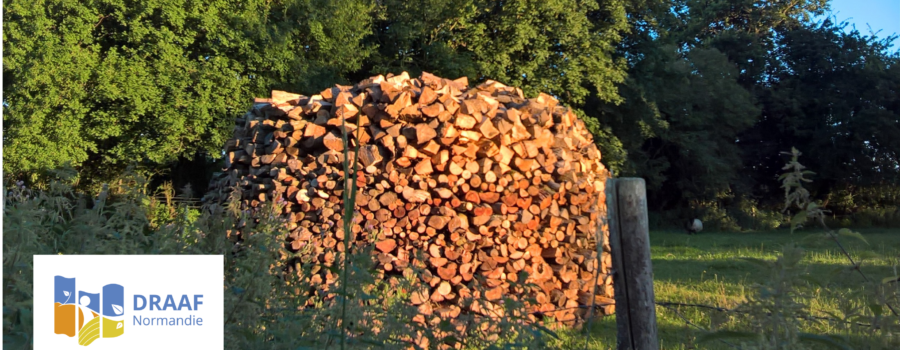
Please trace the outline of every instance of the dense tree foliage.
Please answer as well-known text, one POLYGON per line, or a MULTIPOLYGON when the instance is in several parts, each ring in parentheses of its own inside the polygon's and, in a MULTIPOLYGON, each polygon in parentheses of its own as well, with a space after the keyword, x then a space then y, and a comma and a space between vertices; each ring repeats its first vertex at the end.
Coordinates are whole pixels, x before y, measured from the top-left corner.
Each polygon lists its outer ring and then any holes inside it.
MULTIPOLYGON (((827 10, 827 0, 550 0, 538 1, 430 0, 413 2, 396 0, 150 1, 105 0, 101 1, 58 0, 45 2, 14 0, 4 6, 4 170, 8 178, 38 179, 42 172, 71 162, 86 181, 106 181, 115 177, 126 164, 136 161, 152 169, 178 168, 184 181, 202 185, 208 172, 183 170, 203 166, 218 155, 233 118, 248 107, 250 99, 277 88, 311 94, 331 84, 359 80, 372 74, 428 71, 444 76, 466 76, 472 81, 491 79, 522 87, 528 95, 543 91, 559 97, 585 119, 603 150, 605 161, 617 174, 647 178, 652 210, 696 214, 747 200, 774 205, 780 190, 775 179, 782 161, 777 153, 795 147, 805 153, 806 164, 820 174, 814 192, 828 199, 885 193, 871 189, 896 187, 900 170, 900 59, 891 46, 894 39, 866 35, 827 20, 813 21, 827 10)), ((896 196, 854 203, 865 205, 897 205, 896 196)))
MULTIPOLYGON (((850 187, 862 188, 887 184, 898 184, 900 147, 900 56, 888 53, 888 41, 860 35, 857 31, 845 32, 843 27, 826 20, 824 23, 781 33, 777 49, 772 52, 774 65, 770 68, 767 89, 760 93, 760 105, 763 109, 763 115, 752 129, 744 136, 747 166, 759 175, 776 171, 779 159, 773 159, 774 150, 795 146, 809 157, 806 165, 818 172, 819 186, 812 189, 827 195, 838 189, 850 187)), ((773 185, 773 179, 758 176, 757 181, 770 189, 773 185)))
MULTIPOLYGON (((618 54, 628 59, 628 76, 619 89, 623 104, 588 103, 584 111, 612 131, 598 135, 608 150, 621 143, 624 157, 611 163, 624 174, 644 177, 648 182, 651 209, 675 212, 680 215, 697 215, 744 200, 767 202, 769 209, 776 209, 779 187, 776 177, 783 162, 778 153, 798 146, 804 153, 809 167, 819 173, 816 189, 826 199, 842 191, 844 199, 855 193, 872 195, 871 187, 889 188, 898 184, 897 138, 900 134, 900 114, 898 107, 897 53, 891 53, 892 37, 881 39, 854 31, 826 20, 818 22, 810 20, 827 9, 827 1, 813 0, 794 2, 766 1, 689 1, 635 2, 629 10, 631 31, 620 44, 618 54)), ((888 200, 855 200, 862 205, 898 204, 894 192, 888 200)))
POLYGON ((231 119, 247 108, 250 96, 263 94, 271 87, 323 87, 360 67, 372 46, 361 41, 372 29, 365 23, 373 6, 349 1, 190 1, 178 0, 144 1, 115 0, 93 1, 60 0, 52 1, 11 1, 4 3, 4 172, 12 176, 34 175, 69 162, 80 171, 84 180, 108 180, 133 161, 157 167, 182 157, 192 157, 198 153, 217 154, 230 130, 231 119))
POLYGON ((5 170, 15 177, 71 163, 89 178, 108 179, 130 161, 159 165, 203 152, 214 156, 222 144, 232 118, 246 108, 251 97, 275 88, 309 93, 369 73, 429 70, 440 74, 465 75, 474 80, 490 78, 521 86, 529 92, 546 91, 575 102, 585 99, 592 87, 605 102, 618 100, 615 84, 625 78, 625 63, 612 57, 620 32, 625 29, 625 10, 616 0, 603 3, 568 0, 533 2, 444 1, 418 2, 324 1, 305 0, 196 2, 180 0, 141 2, 118 0, 93 2, 63 0, 46 2, 13 1, 6 4, 4 18, 5 170))

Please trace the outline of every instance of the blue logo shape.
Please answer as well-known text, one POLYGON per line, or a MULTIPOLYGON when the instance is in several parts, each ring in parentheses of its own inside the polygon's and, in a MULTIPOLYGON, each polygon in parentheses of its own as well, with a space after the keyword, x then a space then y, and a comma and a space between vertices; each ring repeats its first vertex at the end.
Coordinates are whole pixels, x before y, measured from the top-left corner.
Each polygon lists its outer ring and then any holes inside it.
POLYGON ((104 296, 102 315, 105 316, 116 317, 121 316, 125 313, 121 306, 124 305, 124 287, 117 284, 108 284, 101 289, 104 296))

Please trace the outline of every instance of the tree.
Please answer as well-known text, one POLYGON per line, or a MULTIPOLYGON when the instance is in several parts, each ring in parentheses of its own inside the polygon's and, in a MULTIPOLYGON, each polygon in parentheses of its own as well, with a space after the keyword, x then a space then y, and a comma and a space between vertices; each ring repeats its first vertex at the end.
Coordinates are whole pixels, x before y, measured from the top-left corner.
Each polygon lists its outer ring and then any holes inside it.
POLYGON ((846 24, 837 25, 827 19, 823 23, 780 32, 777 49, 772 53, 773 61, 780 62, 770 70, 770 85, 761 98, 763 113, 758 123, 743 136, 747 166, 760 175, 755 180, 765 188, 776 191, 777 187, 768 174, 776 174, 780 167, 777 151, 797 147, 807 158, 806 165, 816 172, 817 185, 810 189, 824 198, 836 191, 851 188, 861 189, 886 184, 896 184, 900 178, 900 62, 900 54, 888 52, 894 37, 882 38, 861 35, 857 30, 846 31, 846 24))
POLYGON ((745 175, 743 161, 743 132, 757 121, 759 116, 758 93, 766 90, 768 68, 772 59, 770 52, 775 49, 778 30, 797 27, 811 16, 822 12, 826 7, 825 0, 807 0, 791 2, 747 0, 729 1, 707 0, 676 0, 672 1, 632 1, 628 6, 630 31, 619 44, 617 55, 628 59, 628 78, 618 87, 624 103, 618 105, 596 100, 589 102, 584 111, 599 122, 595 132, 604 149, 622 147, 613 163, 622 175, 640 176, 647 179, 649 201, 654 210, 720 205, 738 193, 749 192, 754 182, 745 175))
POLYGON ((529 97, 543 91, 555 95, 568 105, 579 106, 591 95, 606 101, 619 101, 615 83, 623 81, 625 74, 624 60, 613 58, 615 45, 627 29, 624 5, 618 1, 588 1, 566 0, 526 1, 429 0, 423 3, 394 0, 388 0, 383 2, 372 42, 379 47, 378 55, 371 57, 366 74, 406 71, 416 74, 427 71, 446 76, 466 76, 473 82, 491 79, 522 88, 529 97))
POLYGON ((578 108, 589 96, 610 102, 619 101, 616 84, 625 78, 624 60, 613 57, 616 43, 627 29, 624 4, 618 1, 551 0, 538 2, 526 1, 429 0, 425 2, 344 0, 211 1, 162 0, 151 3, 122 0, 92 2, 61 0, 42 3, 15 0, 7 4, 4 14, 4 70, 5 170, 11 177, 36 176, 67 162, 75 165, 86 182, 108 181, 134 160, 156 171, 172 164, 191 164, 194 157, 217 157, 234 117, 246 110, 252 97, 267 95, 272 88, 312 94, 336 83, 356 81, 373 74, 428 71, 447 76, 468 76, 473 83, 491 79, 522 87, 529 96, 545 91, 578 108))
POLYGON ((688 200, 709 200, 730 189, 741 169, 740 153, 736 141, 738 133, 753 124, 758 111, 752 103, 749 93, 737 83, 738 72, 722 53, 714 49, 695 49, 683 54, 671 46, 662 46, 631 69, 631 76, 622 91, 625 103, 619 106, 604 106, 599 112, 600 123, 611 127, 628 151, 628 161, 624 168, 626 172, 644 177, 648 183, 648 200, 656 210, 669 209, 688 200))
POLYGON ((78 169, 84 182, 108 181, 133 161, 158 169, 175 160, 205 154, 216 157, 231 130, 232 118, 245 112, 252 97, 266 94, 268 89, 280 87, 308 91, 338 82, 347 72, 357 70, 372 48, 362 41, 371 30, 371 3, 351 0, 333 1, 297 0, 269 1, 201 1, 168 0, 152 1, 107 0, 93 2, 62 0, 42 2, 16 0, 4 3, 4 170, 10 177, 37 179, 42 172, 69 163, 78 169))

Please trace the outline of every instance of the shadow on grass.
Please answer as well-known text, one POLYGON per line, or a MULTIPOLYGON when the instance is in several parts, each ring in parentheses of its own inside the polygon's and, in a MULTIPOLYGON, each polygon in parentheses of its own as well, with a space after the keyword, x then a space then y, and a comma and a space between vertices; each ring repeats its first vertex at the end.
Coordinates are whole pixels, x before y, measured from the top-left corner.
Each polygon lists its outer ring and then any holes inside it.
MULTIPOLYGON (((562 344, 558 349, 573 350, 577 349, 606 350, 616 349, 616 328, 615 317, 607 316, 600 320, 595 320, 590 327, 588 337, 584 329, 568 330, 559 332, 559 336, 563 339, 562 344), (584 346, 587 341, 587 347, 584 346)), ((671 350, 677 350, 698 349, 696 342, 697 337, 701 336, 704 332, 684 324, 674 324, 661 319, 658 323, 658 337, 660 344, 660 349, 671 350)), ((717 347, 708 347, 713 350, 717 347)))
MULTIPOLYGON (((716 340, 701 343, 697 341, 708 332, 688 324, 677 318, 667 318, 671 313, 657 309, 659 349, 668 350, 708 349, 715 350, 740 348, 740 340, 730 339, 723 341, 716 340)), ((607 316, 593 322, 586 337, 584 329, 578 329, 559 331, 558 333, 563 340, 558 349, 573 349, 609 350, 616 349, 616 325, 614 316, 607 316)), ((842 338, 844 343, 855 349, 883 350, 900 348, 900 342, 875 334, 864 334, 858 333, 850 335, 846 334, 831 333, 842 338)), ((817 344, 811 342, 809 349, 818 349, 817 344)), ((701 322, 700 326, 707 327, 701 322)))
MULTIPOLYGON (((769 277, 770 272, 755 264, 736 257, 707 260, 675 259, 652 259, 655 282, 666 282, 679 285, 689 285, 712 280, 719 282, 737 284, 751 283, 755 281, 761 282, 769 277)), ((807 273, 824 283, 828 283, 837 286, 854 286, 863 281, 862 277, 855 272, 850 270, 850 263, 842 264, 807 263, 801 262, 807 273)), ((864 263, 861 269, 867 276, 879 282, 882 278, 894 275, 893 268, 888 266, 868 266, 864 263)))

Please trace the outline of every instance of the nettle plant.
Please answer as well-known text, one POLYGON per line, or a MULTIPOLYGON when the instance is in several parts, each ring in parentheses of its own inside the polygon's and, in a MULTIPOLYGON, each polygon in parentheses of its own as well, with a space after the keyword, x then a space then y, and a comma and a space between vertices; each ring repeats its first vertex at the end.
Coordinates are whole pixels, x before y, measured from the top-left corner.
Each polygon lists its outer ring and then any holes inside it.
MULTIPOLYGON (((412 295, 424 286, 416 277, 423 271, 411 269, 402 275, 385 278, 374 267, 372 244, 348 245, 335 252, 337 263, 303 260, 304 253, 285 250, 286 227, 279 203, 273 202, 255 212, 242 209, 237 193, 227 203, 206 203, 199 209, 183 205, 170 186, 164 188, 165 202, 150 195, 148 178, 132 171, 114 186, 105 186, 96 197, 78 193, 73 189, 74 171, 60 171, 45 190, 32 190, 19 183, 7 186, 4 196, 3 286, 4 290, 3 348, 31 348, 33 335, 32 322, 33 254, 220 254, 225 256, 225 345, 234 349, 319 349, 464 348, 468 349, 541 348, 554 333, 529 319, 524 301, 506 300, 491 314, 462 314, 452 321, 443 310, 436 310, 426 318, 409 302, 412 295), (326 268, 341 278, 336 290, 322 290, 322 284, 312 285, 303 276, 326 268), (285 261, 299 261, 296 266, 286 266, 285 261)), ((463 303, 475 303, 479 300, 466 299, 463 303)), ((348 217, 356 215, 350 206, 348 217)))
POLYGON ((735 317, 746 317, 748 331, 719 330, 702 336, 700 342, 722 341, 735 348, 776 350, 785 349, 818 349, 825 348, 850 349, 850 339, 832 334, 813 334, 802 331, 810 323, 826 324, 837 333, 846 334, 855 337, 880 340, 869 344, 891 350, 900 346, 900 325, 896 306, 900 300, 900 277, 889 277, 877 282, 862 271, 861 265, 872 253, 865 251, 854 256, 848 250, 841 238, 850 238, 869 244, 862 235, 847 228, 833 229, 825 224, 827 211, 819 202, 812 199, 810 193, 802 184, 812 182, 808 177, 814 174, 799 163, 800 152, 795 148, 790 152, 781 152, 791 157, 783 168, 785 172, 779 178, 785 191, 784 213, 793 213, 791 220, 791 234, 808 222, 820 226, 820 231, 803 238, 799 244, 788 244, 774 261, 751 258, 743 259, 761 267, 770 276, 764 282, 754 284, 754 293, 746 297, 746 301, 730 311, 735 317), (861 281, 854 290, 849 291, 832 288, 830 282, 820 280, 807 273, 807 268, 802 262, 805 256, 803 247, 828 242, 834 243, 849 264, 832 270, 832 278, 855 273, 861 281), (814 310, 811 305, 814 298, 831 297, 839 301, 839 310, 814 310))

